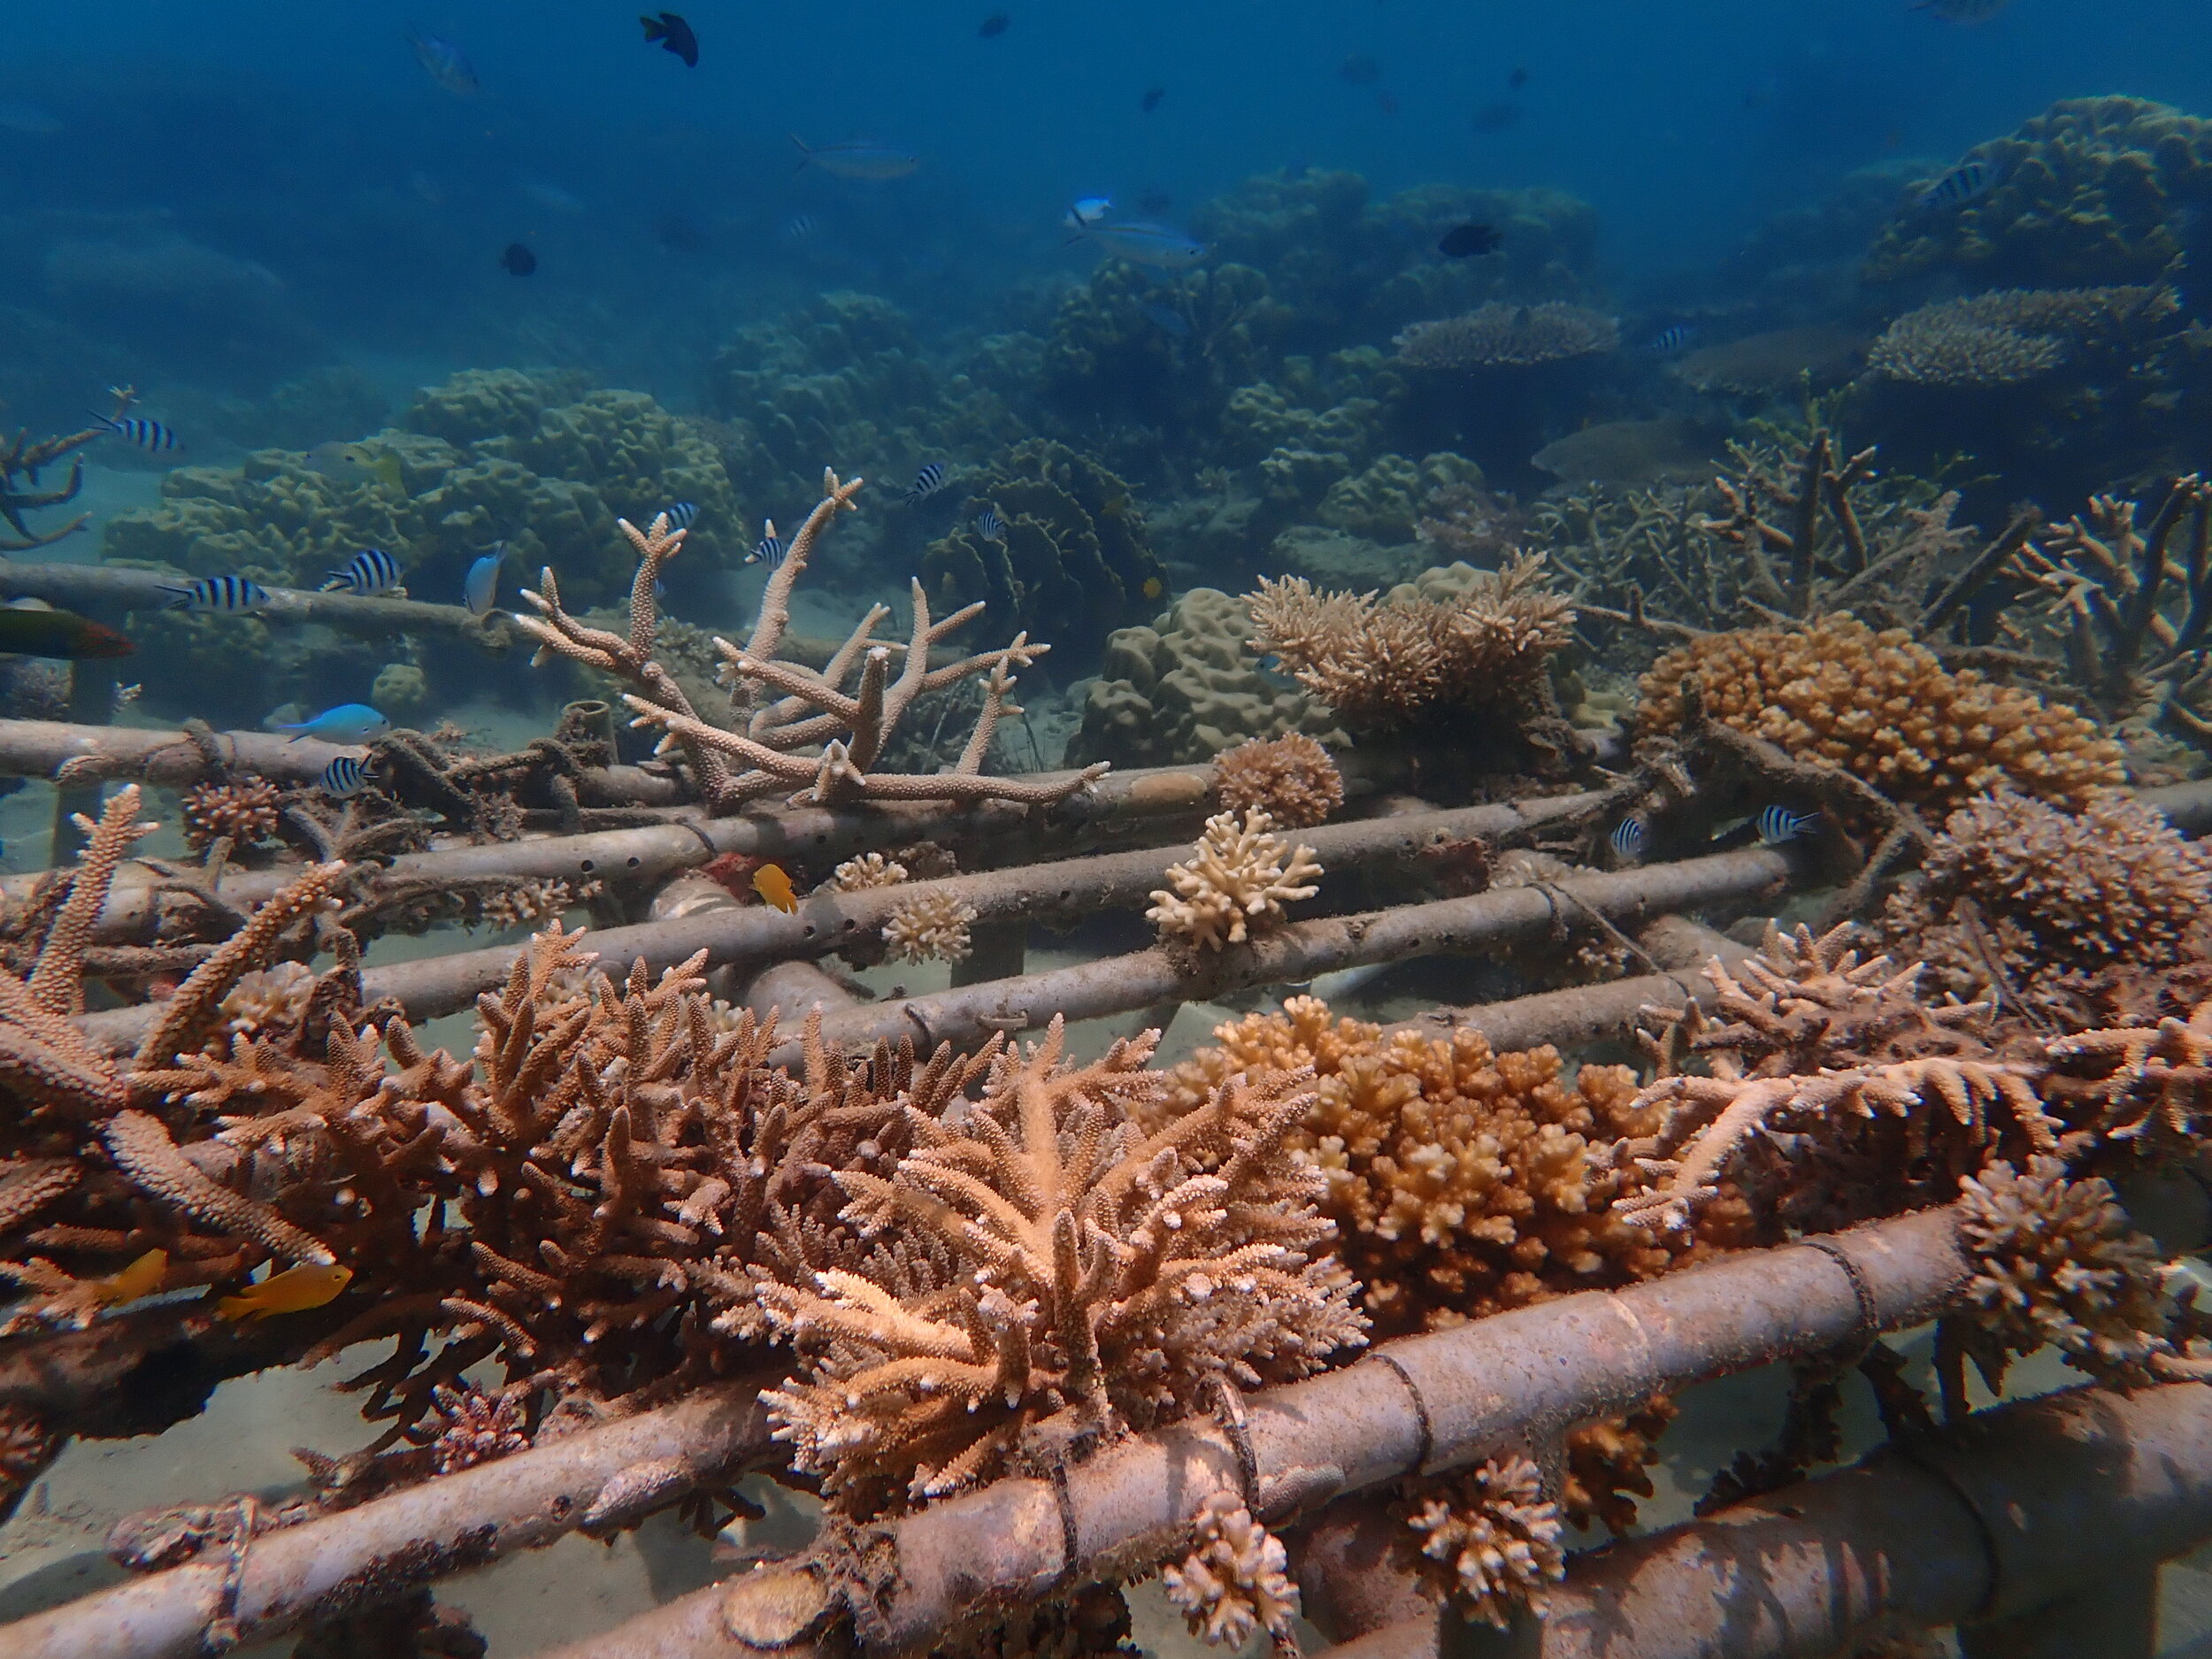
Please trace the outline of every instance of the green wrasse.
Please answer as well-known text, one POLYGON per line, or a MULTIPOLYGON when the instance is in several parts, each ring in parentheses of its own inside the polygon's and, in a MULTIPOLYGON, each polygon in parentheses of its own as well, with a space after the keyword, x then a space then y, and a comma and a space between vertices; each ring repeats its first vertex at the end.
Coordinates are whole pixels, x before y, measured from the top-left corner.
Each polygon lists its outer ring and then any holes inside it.
POLYGON ((135 643, 117 630, 78 614, 59 609, 10 607, 0 608, 0 653, 69 659, 119 657, 134 653, 135 643))

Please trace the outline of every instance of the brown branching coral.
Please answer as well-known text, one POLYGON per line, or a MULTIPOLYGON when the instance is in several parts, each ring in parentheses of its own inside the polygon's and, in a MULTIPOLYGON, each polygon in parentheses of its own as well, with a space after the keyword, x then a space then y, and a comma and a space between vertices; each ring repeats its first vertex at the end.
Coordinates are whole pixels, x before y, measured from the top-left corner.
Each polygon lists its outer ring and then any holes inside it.
POLYGON ((1556 301, 1527 307, 1492 301, 1463 316, 1417 324, 1401 332, 1394 341, 1399 360, 1414 368, 1439 372, 1530 368, 1606 354, 1619 349, 1619 334, 1616 321, 1589 309, 1556 301))
POLYGON ((1171 888, 1154 890, 1148 915, 1164 934, 1198 949, 1215 950, 1246 942, 1252 933, 1282 923, 1286 902, 1312 897, 1323 870, 1309 847, 1287 844, 1271 833, 1271 819, 1257 807, 1248 807, 1240 825, 1233 812, 1210 817, 1188 863, 1171 864, 1165 873, 1171 888))
POLYGON ((233 781, 210 781, 198 784, 185 791, 180 801, 185 840, 196 849, 205 849, 219 839, 228 839, 236 849, 250 848, 273 838, 279 828, 282 793, 265 778, 250 777, 233 781))
POLYGON ((2212 1114, 2212 998, 2199 1003, 2185 1018, 2170 1016, 2152 1022, 2078 1032, 2048 1042, 2046 1051, 2055 1068, 2044 1085, 2047 1096, 2071 1125, 2091 1131, 2105 1141, 2131 1143, 2139 1153, 2160 1157, 2192 1156, 2212 1114))
MULTIPOLYGON (((0 552, 13 553, 50 546, 82 529, 92 515, 83 512, 51 530, 33 531, 23 518, 26 512, 68 503, 80 494, 83 478, 82 457, 73 457, 68 480, 60 489, 42 491, 35 488, 41 471, 106 434, 108 426, 97 426, 66 434, 33 441, 26 429, 0 442, 0 518, 19 539, 12 541, 0 539, 0 552)), ((132 399, 127 388, 118 388, 116 417, 127 411, 132 399)))
POLYGON ((1886 956, 1860 960, 1847 924, 1823 935, 1770 933, 1762 951, 1732 972, 1717 959, 1706 967, 1717 992, 1713 1025, 1694 1006, 1650 1044, 1661 1074, 1636 1097, 1636 1107, 1665 1110, 1658 1134, 1624 1139, 1613 1151, 1655 1179, 1656 1186, 1615 1201, 1616 1213, 1657 1233, 1682 1227, 1719 1193, 1721 1178, 1751 1140, 1774 1131, 1795 1134, 1812 1172, 1800 1176, 1828 1224, 1906 1207, 1900 1192, 1924 1188, 1939 1202, 1962 1178, 2005 1153, 2055 1151, 2058 1124, 2043 1110, 2032 1085, 2034 1068, 1995 1058, 1975 1032, 1989 1010, 1985 1004, 1924 1004, 1916 995, 1917 965, 1895 972, 1886 956), (1678 1066, 1702 1057, 1711 1075, 1684 1074, 1678 1066))
POLYGON ((1570 1525, 1586 1530, 1601 1522, 1617 1538, 1630 1535, 1638 1522, 1637 1500, 1653 1498, 1656 1488, 1647 1471, 1659 1462, 1659 1441, 1679 1410, 1671 1396, 1657 1393, 1622 1416, 1601 1419, 1575 1427, 1563 1437, 1566 1469, 1561 1493, 1561 1510, 1570 1525))
POLYGON ((1304 687, 1355 726, 1383 729, 1450 710, 1485 708, 1525 713, 1548 710, 1549 657, 1571 640, 1574 613, 1568 599, 1546 586, 1541 555, 1518 557, 1494 573, 1483 572, 1457 601, 1438 601, 1403 589, 1388 595, 1317 593, 1303 578, 1262 579, 1258 593, 1246 596, 1255 626, 1252 649, 1275 657, 1304 687))
POLYGON ((1638 725, 1646 734, 1671 734, 1681 728, 1691 681, 1704 717, 1778 746, 1793 759, 1851 772, 1900 803, 1946 810, 1999 787, 2078 808, 2123 780, 2119 748, 2073 710, 2028 692, 1994 686, 1971 669, 1954 672, 1900 629, 1878 633, 1846 612, 1803 626, 1741 629, 1694 641, 1662 657, 1642 681, 1638 725))
POLYGON ((1049 649, 1018 634, 1010 645, 932 669, 929 649, 981 609, 973 604, 936 621, 918 581, 912 588, 913 626, 905 647, 876 642, 871 636, 888 609, 873 605, 822 671, 778 659, 794 583, 836 514, 852 509, 861 480, 841 482, 832 471, 825 474, 825 496, 798 530, 764 590, 756 626, 744 647, 715 638, 740 731, 704 720, 673 675, 652 656, 661 624, 652 589, 661 566, 680 551, 686 531, 670 528, 664 514, 644 531, 621 522, 641 559, 630 599, 627 636, 584 625, 564 611, 551 571, 524 597, 539 614, 518 623, 540 642, 540 659, 562 655, 620 678, 634 688, 623 696, 641 726, 663 729, 663 749, 681 750, 701 796, 717 811, 780 792, 820 803, 870 799, 1004 800, 1040 803, 1064 797, 1107 770, 1102 764, 1048 781, 984 776, 981 768, 997 723, 1009 712, 1012 675, 1049 649), (916 699, 978 675, 985 676, 985 698, 969 741, 949 772, 910 775, 873 770, 916 699), (904 660, 894 676, 890 662, 901 651, 904 660))
POLYGON ((1337 1349, 1363 1340, 1348 1278, 1325 1248, 1330 1228, 1316 1207, 1321 1180, 1285 1144, 1310 1102, 1298 1077, 1234 1080, 1147 1134, 1130 1119, 1133 1107, 1156 1117, 1167 1079, 1144 1068, 1155 1039, 1120 1043, 1088 1066, 1069 1065, 1056 1018, 1047 1038, 1020 1053, 992 1044, 984 1096, 955 1122, 909 1115, 918 1145, 888 1178, 856 1171, 836 1176, 851 1201, 845 1214, 874 1244, 866 1258, 760 1287, 767 1315, 800 1346, 801 1367, 791 1383, 764 1395, 801 1469, 823 1477, 825 1493, 842 1509, 924 1502, 995 1476, 1016 1453, 1029 1426, 1071 1407, 1095 1434, 1150 1425, 1190 1411, 1212 1377, 1248 1387, 1309 1374, 1337 1349))
POLYGON ((1538 1467, 1525 1456, 1511 1454, 1447 1476, 1411 1479, 1394 1513, 1402 1514, 1408 1533, 1393 1550, 1398 1564, 1415 1572, 1424 1589, 1471 1621, 1478 1618, 1502 1631, 1517 1608, 1542 1612, 1547 1586, 1564 1578, 1566 1554, 1560 1541, 1563 1529, 1557 1504, 1544 1498, 1538 1467))
MULTIPOLYGON (((1234 1077, 1262 1078, 1310 1066, 1316 1094, 1294 1143, 1327 1179, 1325 1211, 1337 1223, 1339 1251, 1361 1284, 1367 1308, 1385 1334, 1447 1325, 1571 1291, 1623 1284, 1674 1265, 1687 1241, 1655 1240, 1613 1216, 1609 1206, 1635 1182, 1593 1154, 1620 1136, 1656 1129, 1658 1112, 1634 1110, 1635 1078, 1623 1067, 1583 1066, 1569 1085, 1559 1056, 1550 1048, 1497 1055, 1471 1030, 1431 1039, 1331 1017, 1317 999, 1292 997, 1279 1015, 1255 1014, 1215 1030, 1219 1042, 1176 1069, 1173 1103, 1187 1107, 1234 1077)), ((1705 1224, 1708 1237, 1724 1239, 1727 1215, 1718 1212, 1705 1224)))
POLYGON ((1345 795, 1342 778, 1325 748, 1304 733, 1290 733, 1272 740, 1252 739, 1219 753, 1212 764, 1216 795, 1225 810, 1236 815, 1254 806, 1263 810, 1275 824, 1292 829, 1322 824, 1342 804, 1345 795))
POLYGON ((1299 1588, 1287 1574, 1287 1555, 1281 1542, 1232 1494, 1214 1492, 1202 1502, 1194 1526, 1194 1549, 1179 1563, 1162 1570, 1168 1601, 1183 1615, 1191 1632, 1215 1646, 1240 1649, 1256 1632, 1265 1632, 1276 1653, 1294 1655, 1299 1651, 1293 1622, 1301 1607, 1299 1588))

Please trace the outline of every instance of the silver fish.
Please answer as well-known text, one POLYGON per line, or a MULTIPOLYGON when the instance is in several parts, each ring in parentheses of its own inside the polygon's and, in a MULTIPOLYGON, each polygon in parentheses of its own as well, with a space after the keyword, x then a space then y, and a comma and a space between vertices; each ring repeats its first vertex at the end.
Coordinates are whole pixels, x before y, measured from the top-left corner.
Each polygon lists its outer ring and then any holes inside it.
POLYGON ((810 146, 792 134, 792 141, 802 152, 800 171, 811 165, 836 177, 867 180, 889 180, 910 175, 921 165, 918 155, 870 140, 852 140, 818 147, 810 146))

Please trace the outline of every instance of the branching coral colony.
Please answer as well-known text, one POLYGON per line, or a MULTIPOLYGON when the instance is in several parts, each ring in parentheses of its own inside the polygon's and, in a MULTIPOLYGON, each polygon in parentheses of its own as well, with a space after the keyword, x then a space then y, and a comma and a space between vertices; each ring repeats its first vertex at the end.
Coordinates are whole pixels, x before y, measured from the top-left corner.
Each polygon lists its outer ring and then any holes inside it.
POLYGON ((634 724, 664 730, 663 750, 680 750, 702 801, 715 812, 780 793, 813 803, 895 799, 981 800, 1044 803, 1069 795, 1109 768, 1102 762, 1070 777, 1044 781, 984 776, 981 770, 996 723, 1008 712, 1013 674, 1050 649, 1018 634, 1010 644, 932 670, 929 649, 981 611, 980 602, 934 621, 921 583, 911 585, 912 628, 904 647, 872 640, 889 609, 873 604, 822 671, 778 660, 793 586, 838 512, 851 510, 863 480, 842 482, 826 471, 823 498, 803 524, 766 584, 753 631, 742 648, 716 636, 712 642, 741 730, 712 724, 702 717, 674 678, 652 655, 660 624, 653 590, 662 567, 680 550, 687 531, 671 528, 664 514, 643 531, 620 521, 641 560, 631 592, 627 637, 581 623, 564 611, 553 572, 544 571, 539 590, 524 595, 539 615, 516 619, 540 644, 539 660, 562 655, 629 682, 624 700, 637 715, 634 724), (985 700, 970 739, 949 773, 902 774, 872 771, 916 698, 977 675, 985 676, 985 700), (891 659, 902 651, 903 660, 894 676, 891 659))

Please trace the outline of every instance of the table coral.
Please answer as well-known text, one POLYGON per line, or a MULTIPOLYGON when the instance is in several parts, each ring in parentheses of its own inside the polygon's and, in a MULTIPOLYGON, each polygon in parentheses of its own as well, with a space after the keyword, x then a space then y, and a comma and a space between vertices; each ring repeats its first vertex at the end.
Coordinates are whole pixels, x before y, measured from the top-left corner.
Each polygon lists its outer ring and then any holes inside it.
POLYGON ((1850 772, 1899 803, 1944 811, 2001 787, 2078 808, 2123 781, 2119 748, 2073 710, 2024 691, 1994 686, 1972 669, 1954 672, 1901 629, 1878 633, 1844 611, 1801 626, 1738 629, 1696 640, 1662 657, 1641 681, 1638 726, 1647 734, 1678 732, 1684 711, 1684 681, 1695 680, 1703 716, 1778 745, 1794 759, 1850 772))
POLYGON ((1272 819, 1258 807, 1247 807, 1240 824, 1233 811, 1210 817, 1187 863, 1171 864, 1165 872, 1170 888, 1152 891, 1153 906, 1145 913, 1163 935, 1191 947, 1217 951, 1284 922, 1286 903, 1314 896, 1323 870, 1309 847, 1286 845, 1271 833, 1272 819))
POLYGON ((1274 822, 1290 829, 1324 823, 1345 801, 1343 779, 1325 747, 1302 733, 1290 733, 1271 740, 1252 739, 1223 751, 1214 758, 1213 791, 1223 808, 1233 814, 1258 807, 1274 822))
POLYGON ((1400 360, 1412 368, 1436 373, 1529 369, 1612 353, 1620 346, 1615 320, 1586 308, 1557 302, 1517 306, 1492 301, 1463 316, 1417 324, 1401 332, 1394 341, 1400 360))
POLYGON ((2154 282, 2183 254, 2191 234, 2187 217, 2212 181, 2212 122, 2146 99, 2109 96, 2060 101, 2005 137, 1978 144, 1965 157, 1989 169, 1996 181, 1982 196, 1962 204, 1921 208, 1916 196, 1936 181, 1932 176, 1915 187, 1869 252, 1862 273, 1868 282, 1890 282, 1949 267, 1987 280, 2054 286, 2154 282))
POLYGON ((2123 286, 2097 288, 2052 290, 2004 290, 1931 303, 1899 318, 1876 340, 1868 353, 1868 373, 1881 379, 1932 388, 2003 388, 2044 378, 2079 359, 2119 357, 2114 366, 2124 373, 2127 351, 2179 307, 2174 294, 2163 287, 2123 286))

